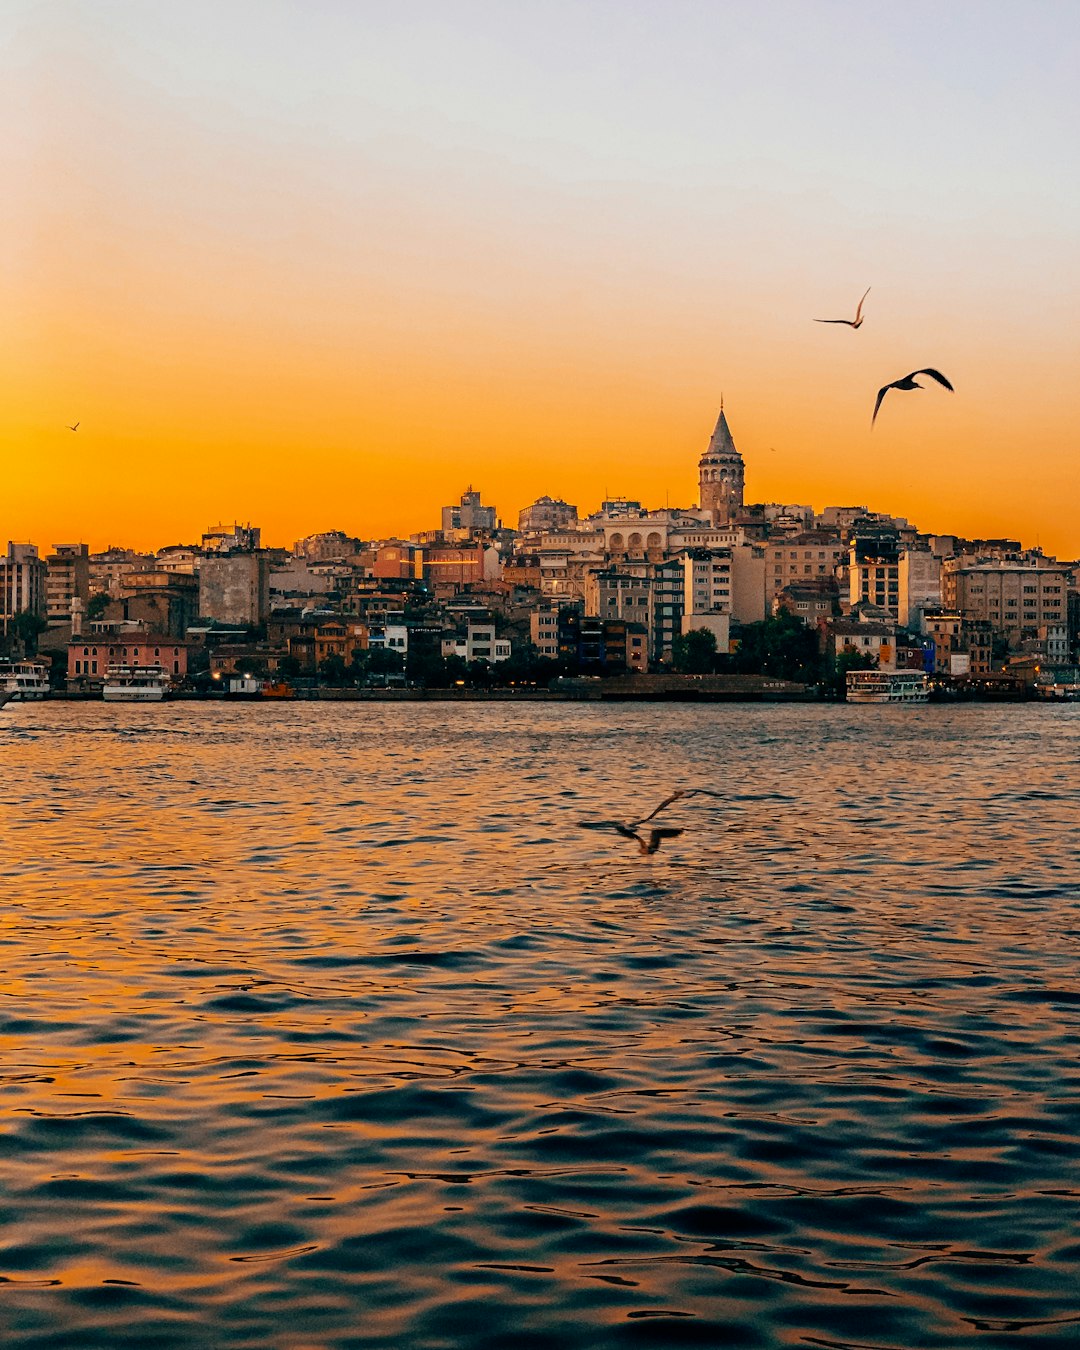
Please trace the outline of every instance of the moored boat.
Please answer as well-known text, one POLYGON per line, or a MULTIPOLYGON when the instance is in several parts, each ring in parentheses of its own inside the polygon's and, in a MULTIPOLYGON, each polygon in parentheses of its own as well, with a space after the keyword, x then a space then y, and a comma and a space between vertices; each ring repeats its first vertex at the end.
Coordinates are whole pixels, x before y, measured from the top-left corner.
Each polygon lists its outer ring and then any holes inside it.
POLYGON ((846 689, 847 701, 857 703, 927 703, 929 696, 929 679, 924 673, 916 671, 871 671, 849 671, 846 678, 846 689))
POLYGON ((31 661, 0 660, 0 695, 9 695, 3 701, 29 701, 46 697, 50 689, 47 668, 43 663, 31 661))
POLYGON ((107 701, 160 701, 168 696, 171 687, 168 673, 159 665, 138 666, 123 664, 110 664, 107 669, 102 692, 103 699, 107 701))

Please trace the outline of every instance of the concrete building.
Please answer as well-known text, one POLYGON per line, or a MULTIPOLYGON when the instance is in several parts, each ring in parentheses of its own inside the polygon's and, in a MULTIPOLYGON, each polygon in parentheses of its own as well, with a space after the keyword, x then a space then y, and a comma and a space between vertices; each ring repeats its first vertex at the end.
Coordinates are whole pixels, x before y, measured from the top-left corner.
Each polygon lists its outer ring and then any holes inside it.
POLYGON ((198 614, 199 582, 194 576, 148 569, 129 572, 117 578, 119 596, 105 607, 100 619, 107 624, 127 623, 176 638, 184 638, 189 626, 195 623, 198 614))
POLYGON ((266 553, 260 550, 210 553, 202 561, 198 582, 198 608, 200 617, 252 628, 265 623, 270 611, 270 564, 266 553))
POLYGON ((827 622, 824 626, 826 649, 834 658, 842 652, 854 652, 875 658, 880 670, 892 671, 896 669, 897 629, 895 624, 874 622, 863 622, 853 618, 839 618, 827 622))
POLYGON ((1014 559, 990 559, 974 562, 961 558, 946 559, 942 566, 941 595, 943 607, 961 612, 967 619, 984 619, 1014 647, 1018 647, 1024 637, 1037 637, 1040 629, 1066 628, 1067 618, 1067 595, 1070 574, 1068 569, 1040 554, 1014 559))
POLYGON ((87 544, 54 544, 54 551, 45 558, 46 573, 45 581, 47 618, 51 625, 61 625, 70 623, 72 618, 72 602, 76 600, 80 602, 78 609, 84 608, 89 596, 89 549, 87 544))
POLYGON ((849 543, 848 565, 849 569, 849 603, 853 607, 861 603, 871 603, 886 611, 894 620, 899 614, 899 590, 900 548, 895 534, 881 533, 854 536, 849 543))
POLYGON ((293 557, 309 564, 341 560, 359 554, 362 542, 357 538, 349 536, 339 529, 312 534, 295 542, 291 549, 293 557))
POLYGON ((743 506, 745 469, 742 457, 736 449, 722 405, 720 414, 706 450, 699 462, 699 488, 701 510, 717 525, 732 524, 743 506))
POLYGON ((201 549, 194 545, 177 544, 160 548, 155 555, 154 566, 156 570, 193 575, 197 573, 202 555, 201 549))
POLYGON ((469 622, 464 633, 442 638, 441 649, 443 657, 456 656, 468 662, 482 660, 493 663, 509 660, 513 647, 509 640, 496 638, 495 625, 469 622))
POLYGON ((251 552, 261 548, 261 529, 248 523, 244 525, 234 524, 231 528, 220 524, 212 527, 202 535, 202 552, 228 553, 234 551, 251 552))
POLYGON ((804 532, 790 537, 780 538, 771 537, 765 545, 767 564, 767 585, 770 592, 770 599, 792 583, 834 578, 848 552, 836 532, 823 530, 804 532))
POLYGON ((494 507, 481 505, 481 495, 479 491, 474 491, 471 486, 462 494, 459 505, 443 507, 441 514, 442 523, 441 527, 444 534, 451 534, 456 531, 472 531, 493 532, 497 527, 496 511, 494 507))
POLYGON ((772 603, 772 615, 785 611, 798 617, 811 628, 817 628, 820 622, 836 617, 839 612, 838 604, 839 594, 837 581, 831 577, 812 577, 805 580, 795 580, 790 582, 774 595, 772 603))
POLYGON ((967 619, 959 612, 940 608, 928 609, 922 614, 922 630, 931 647, 934 673, 959 677, 988 675, 992 669, 993 630, 986 621, 967 619))
POLYGON ((625 620, 651 626, 652 581, 648 575, 639 575, 624 569, 608 568, 592 572, 586 577, 585 614, 589 617, 597 617, 607 620, 625 620))
POLYGON ((905 547, 900 551, 898 573, 898 618, 901 625, 907 628, 917 628, 922 612, 941 605, 941 560, 928 548, 905 547))
POLYGON ((0 617, 4 635, 8 634, 11 619, 20 612, 30 612, 42 618, 46 618, 46 566, 39 556, 37 547, 32 544, 9 541, 5 555, 0 557, 0 617))
POLYGON ((578 508, 559 499, 554 499, 545 495, 529 506, 519 512, 518 528, 521 533, 538 532, 563 528, 578 523, 578 508))
POLYGON ((731 550, 694 549, 684 552, 680 559, 683 571, 683 606, 681 620, 681 633, 704 629, 715 636, 718 651, 725 652, 729 649, 730 630, 733 602, 733 556, 731 550))
POLYGON ((120 596, 122 578, 132 572, 157 568, 154 555, 138 553, 132 550, 111 546, 105 550, 89 556, 89 595, 105 594, 116 600, 120 596))

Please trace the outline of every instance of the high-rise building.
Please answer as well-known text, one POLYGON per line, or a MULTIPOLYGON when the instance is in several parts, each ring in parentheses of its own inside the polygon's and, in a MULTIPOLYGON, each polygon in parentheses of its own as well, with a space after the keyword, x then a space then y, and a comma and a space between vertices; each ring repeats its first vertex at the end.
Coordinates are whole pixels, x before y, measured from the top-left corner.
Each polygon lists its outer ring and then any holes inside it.
POLYGON ((481 495, 479 491, 474 491, 471 486, 462 494, 459 505, 442 507, 442 529, 445 534, 460 530, 471 531, 494 531, 497 527, 496 511, 494 507, 481 505, 481 495))
POLYGON ((50 624, 64 624, 70 621, 72 612, 72 601, 77 598, 85 604, 89 597, 89 549, 86 543, 63 545, 54 545, 54 552, 46 557, 46 595, 47 619, 50 624))
POLYGON ((743 505, 744 493, 744 462, 733 441, 722 405, 720 414, 708 446, 699 463, 700 507, 708 514, 715 525, 727 525, 732 523, 743 505))
POLYGON ((0 618, 5 636, 8 632, 10 620, 19 612, 29 612, 41 617, 46 615, 45 564, 39 557, 37 547, 29 543, 9 542, 6 555, 0 557, 0 618))

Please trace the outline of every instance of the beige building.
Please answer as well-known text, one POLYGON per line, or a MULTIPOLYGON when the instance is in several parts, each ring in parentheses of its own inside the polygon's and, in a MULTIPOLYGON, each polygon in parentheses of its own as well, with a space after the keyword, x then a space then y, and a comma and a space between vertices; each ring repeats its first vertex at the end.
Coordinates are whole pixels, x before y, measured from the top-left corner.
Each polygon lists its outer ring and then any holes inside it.
POLYGON ((1027 560, 994 559, 975 562, 962 558, 948 559, 943 563, 941 584, 942 602, 947 609, 959 611, 965 618, 985 620, 1015 647, 1026 636, 1037 637, 1040 629, 1062 628, 1066 625, 1069 570, 1037 555, 1027 560))
POLYGON ((851 606, 871 604, 886 612, 894 619, 899 617, 899 593, 900 551, 895 536, 882 535, 855 537, 850 541, 848 558, 849 602, 851 606))
POLYGON ((115 599, 120 597, 122 578, 133 572, 156 568, 156 561, 153 555, 141 554, 129 549, 111 547, 103 551, 89 556, 89 595, 106 594, 115 599))
POLYGON ((845 559, 848 551, 835 534, 827 531, 811 531, 789 538, 768 540, 765 545, 768 584, 772 596, 791 583, 834 577, 845 559))
POLYGON ((898 620, 903 627, 917 628, 922 611, 941 605, 941 560, 928 549, 906 548, 900 551, 898 573, 898 620))
POLYGON ((68 545, 54 545, 54 552, 46 556, 46 595, 47 617, 50 624, 57 625, 70 623, 72 615, 72 601, 78 599, 84 606, 89 597, 89 546, 81 543, 68 545))
POLYGON ((39 557, 37 547, 29 543, 9 542, 6 555, 0 555, 0 619, 5 637, 9 631, 10 620, 17 614, 26 610, 43 618, 46 613, 46 565, 39 557))

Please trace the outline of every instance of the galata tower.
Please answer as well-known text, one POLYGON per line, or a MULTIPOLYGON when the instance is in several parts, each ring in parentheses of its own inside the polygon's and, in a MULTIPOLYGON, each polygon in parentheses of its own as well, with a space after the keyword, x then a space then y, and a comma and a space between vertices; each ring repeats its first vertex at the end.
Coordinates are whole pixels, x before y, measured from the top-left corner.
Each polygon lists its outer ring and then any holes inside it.
POLYGON ((731 525, 743 504, 744 484, 744 462, 734 443, 722 405, 720 413, 707 448, 699 463, 700 504, 702 511, 709 513, 714 526, 731 525))

